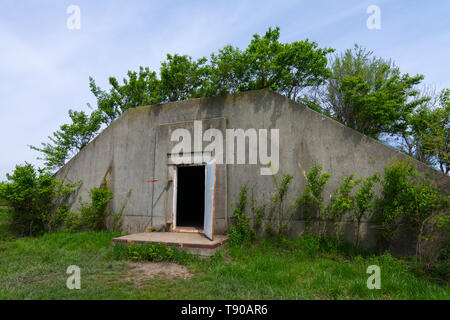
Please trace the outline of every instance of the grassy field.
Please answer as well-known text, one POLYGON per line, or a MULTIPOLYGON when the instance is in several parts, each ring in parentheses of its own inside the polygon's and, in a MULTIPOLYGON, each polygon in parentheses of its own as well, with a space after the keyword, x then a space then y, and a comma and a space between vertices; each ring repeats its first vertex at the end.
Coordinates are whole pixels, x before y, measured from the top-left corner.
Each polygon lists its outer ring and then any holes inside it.
MULTIPOLYGON (((376 256, 361 255, 348 248, 337 248, 304 238, 275 244, 271 241, 263 240, 247 248, 228 248, 214 257, 205 259, 195 258, 186 260, 187 268, 193 277, 168 279, 163 276, 143 281, 136 285, 131 267, 138 264, 125 260, 115 260, 110 245, 110 240, 119 234, 108 232, 86 232, 82 233, 54 233, 35 238, 0 240, 0 299, 450 299, 449 284, 440 285, 425 278, 418 278, 405 263, 388 255, 376 256), (366 272, 367 266, 376 264, 381 268, 381 290, 370 290, 365 286, 368 276, 366 272), (67 275, 66 270, 69 265, 78 265, 81 269, 81 290, 69 290, 66 286, 67 275)), ((5 219, 3 212, 0 219, 5 219)))

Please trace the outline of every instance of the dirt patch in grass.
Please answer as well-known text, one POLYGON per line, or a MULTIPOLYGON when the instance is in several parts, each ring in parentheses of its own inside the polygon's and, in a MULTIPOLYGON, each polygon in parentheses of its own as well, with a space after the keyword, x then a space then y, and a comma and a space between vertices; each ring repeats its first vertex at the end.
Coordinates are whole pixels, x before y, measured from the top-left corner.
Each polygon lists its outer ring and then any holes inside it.
POLYGON ((184 279, 191 278, 193 275, 186 266, 179 265, 175 263, 165 262, 146 262, 142 263, 130 263, 130 268, 127 272, 125 280, 133 282, 136 287, 141 287, 143 283, 147 281, 155 278, 164 279, 168 279, 170 280, 180 278, 184 279))

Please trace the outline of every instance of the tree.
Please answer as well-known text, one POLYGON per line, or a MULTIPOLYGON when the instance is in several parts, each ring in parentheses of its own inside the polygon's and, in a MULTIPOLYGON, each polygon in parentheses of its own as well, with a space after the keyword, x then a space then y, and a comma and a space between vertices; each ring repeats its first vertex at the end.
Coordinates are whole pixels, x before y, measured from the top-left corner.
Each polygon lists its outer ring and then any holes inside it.
POLYGON ((303 89, 314 85, 318 85, 322 83, 331 75, 327 65, 328 61, 326 56, 335 50, 330 48, 320 49, 316 43, 308 40, 289 43, 279 43, 280 31, 278 27, 274 29, 269 28, 263 37, 255 34, 245 53, 248 63, 249 81, 247 88, 251 90, 254 89, 271 88, 277 91, 291 99, 295 100, 303 89))
POLYGON ((204 95, 202 93, 207 81, 209 74, 209 67, 205 65, 208 59, 204 58, 193 61, 192 58, 186 55, 181 56, 177 54, 173 55, 167 54, 167 61, 162 63, 160 71, 161 79, 161 86, 165 101, 176 101, 199 97, 204 95))
POLYGON ((440 95, 439 105, 433 109, 426 106, 422 108, 412 117, 411 124, 412 130, 411 134, 414 140, 420 147, 421 152, 425 155, 429 157, 432 164, 437 165, 444 174, 448 174, 450 170, 450 89, 443 89, 440 95))
POLYGON ((37 160, 44 160, 44 166, 50 170, 54 170, 59 168, 63 166, 69 157, 69 146, 65 144, 65 143, 55 132, 53 137, 49 136, 50 143, 41 143, 42 147, 43 148, 39 148, 31 145, 29 147, 33 150, 41 152, 43 155, 43 157, 38 157, 37 160))
POLYGON ((322 88, 320 93, 324 111, 342 123, 366 135, 377 138, 383 133, 394 134, 403 132, 408 126, 408 115, 418 106, 424 103, 428 98, 414 99, 420 94, 416 87, 422 80, 424 76, 418 75, 412 77, 407 74, 401 74, 399 69, 390 60, 374 57, 372 52, 356 45, 352 50, 346 50, 343 54, 337 55, 331 62, 331 68, 332 76, 322 88))
POLYGON ((107 125, 111 124, 119 116, 128 109, 152 104, 161 103, 164 99, 161 89, 161 83, 156 74, 148 68, 139 67, 139 72, 129 71, 127 74, 128 78, 123 78, 123 85, 120 85, 118 81, 115 77, 110 77, 109 82, 112 87, 109 92, 103 90, 95 84, 94 80, 91 76, 89 81, 91 91, 97 99, 97 107, 102 115, 102 122, 107 125))
POLYGON ((42 160, 45 160, 45 164, 47 168, 53 170, 58 168, 65 164, 66 160, 68 159, 86 146, 98 132, 101 126, 102 117, 100 111, 96 110, 89 115, 82 111, 81 112, 69 110, 69 116, 72 121, 71 123, 60 126, 60 130, 53 133, 53 137, 49 137, 50 143, 42 143, 42 148, 30 146, 31 149, 41 152, 43 156, 42 160))
POLYGON ((429 94, 427 102, 416 108, 412 114, 410 114, 407 120, 408 126, 399 136, 399 140, 400 150, 422 162, 440 169, 445 174, 449 174, 449 156, 450 126, 449 122, 450 116, 450 89, 443 89, 440 93, 432 92, 429 94))
POLYGON ((210 77, 209 86, 207 90, 208 95, 230 94, 248 90, 250 80, 250 73, 248 67, 248 59, 245 53, 238 48, 236 48, 230 45, 227 45, 216 54, 211 54, 210 61, 211 68, 210 69, 210 77))

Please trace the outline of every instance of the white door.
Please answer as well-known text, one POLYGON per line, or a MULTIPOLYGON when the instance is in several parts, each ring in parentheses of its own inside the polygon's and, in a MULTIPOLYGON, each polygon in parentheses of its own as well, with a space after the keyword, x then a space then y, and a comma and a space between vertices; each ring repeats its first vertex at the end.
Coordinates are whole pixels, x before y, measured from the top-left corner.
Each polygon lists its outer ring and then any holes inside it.
POLYGON ((172 229, 176 229, 177 223, 176 224, 177 208, 177 190, 178 184, 177 186, 178 171, 178 167, 174 166, 173 171, 173 213, 172 211, 173 222, 172 229))
POLYGON ((216 160, 211 160, 213 161, 207 163, 205 167, 205 199, 204 222, 204 235, 212 241, 214 237, 214 222, 215 200, 216 178, 216 160))

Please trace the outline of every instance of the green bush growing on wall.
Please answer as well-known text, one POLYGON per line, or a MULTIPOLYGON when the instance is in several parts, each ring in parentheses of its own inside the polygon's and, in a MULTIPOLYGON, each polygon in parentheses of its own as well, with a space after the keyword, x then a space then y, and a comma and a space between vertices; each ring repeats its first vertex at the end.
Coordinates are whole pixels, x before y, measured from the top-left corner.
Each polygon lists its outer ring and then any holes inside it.
MULTIPOLYGON (((331 173, 322 173, 323 168, 320 163, 316 162, 310 169, 306 175, 306 179, 307 179, 305 188, 300 198, 296 199, 296 203, 297 207, 302 207, 306 215, 306 231, 311 233, 311 222, 314 215, 319 219, 319 222, 324 222, 326 217, 324 207, 323 191, 331 176, 331 173)), ((321 224, 319 224, 319 232, 321 229, 321 224)))
POLYGON ((230 244, 236 246, 240 245, 246 241, 250 240, 252 236, 250 224, 250 219, 244 210, 246 210, 247 200, 248 187, 244 184, 241 188, 238 199, 238 202, 232 216, 231 221, 229 240, 230 244))
POLYGON ((327 219, 333 222, 336 236, 339 239, 342 233, 342 218, 347 214, 355 209, 355 200, 351 193, 355 186, 357 186, 360 182, 360 180, 354 180, 354 174, 350 175, 342 178, 341 185, 334 191, 330 200, 325 210, 325 214, 327 219))
POLYGON ((255 236, 259 234, 260 233, 264 217, 265 217, 266 209, 266 204, 262 202, 261 203, 256 199, 253 196, 251 199, 251 211, 253 219, 253 231, 255 235, 255 236))
POLYGON ((266 227, 266 231, 269 235, 276 236, 285 236, 287 231, 288 225, 293 213, 288 211, 291 208, 286 208, 287 205, 286 200, 287 195, 289 190, 289 186, 295 176, 288 174, 284 174, 280 182, 277 176, 274 176, 275 190, 271 199, 271 203, 269 215, 269 223, 266 227), (273 220, 277 221, 277 224, 272 224, 273 220))
POLYGON ((107 208, 109 203, 113 197, 113 193, 108 188, 107 184, 103 182, 103 185, 99 188, 95 187, 91 189, 89 193, 91 201, 90 203, 85 202, 84 203, 80 197, 81 207, 80 211, 81 219, 81 224, 85 227, 91 230, 97 231, 106 229, 106 219, 108 215, 107 208))
POLYGON ((360 181, 361 186, 358 190, 355 195, 355 209, 353 212, 353 219, 356 223, 355 232, 355 246, 359 248, 360 236, 360 228, 362 220, 370 215, 374 213, 376 201, 377 199, 373 189, 376 182, 377 184, 380 180, 380 176, 377 172, 374 175, 366 178, 361 178, 360 181))

